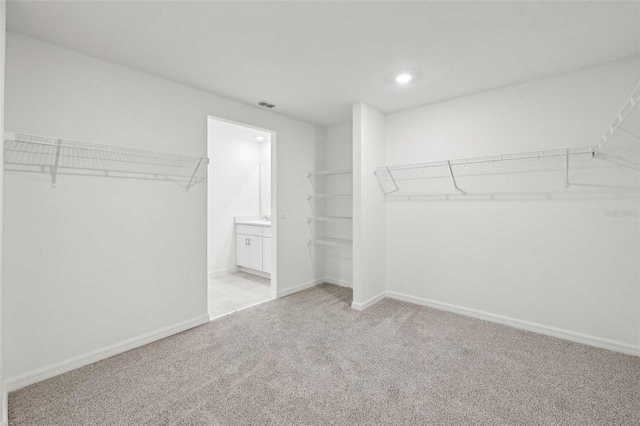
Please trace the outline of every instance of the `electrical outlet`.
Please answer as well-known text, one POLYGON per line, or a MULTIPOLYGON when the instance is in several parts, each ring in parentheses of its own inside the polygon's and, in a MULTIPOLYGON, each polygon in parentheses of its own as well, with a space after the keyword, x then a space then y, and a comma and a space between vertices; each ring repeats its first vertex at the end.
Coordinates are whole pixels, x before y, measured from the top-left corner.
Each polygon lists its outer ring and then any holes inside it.
POLYGON ((286 213, 286 209, 285 208, 281 208, 280 211, 280 216, 279 214, 280 219, 286 219, 287 215, 286 213))

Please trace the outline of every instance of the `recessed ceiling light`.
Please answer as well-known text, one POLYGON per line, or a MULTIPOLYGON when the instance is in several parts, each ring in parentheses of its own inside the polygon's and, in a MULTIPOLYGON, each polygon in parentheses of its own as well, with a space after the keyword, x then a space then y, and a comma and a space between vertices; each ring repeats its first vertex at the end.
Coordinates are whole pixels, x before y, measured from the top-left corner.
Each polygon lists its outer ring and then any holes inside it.
POLYGON ((259 141, 264 141, 265 138, 262 136, 258 136, 256 139, 259 141))
POLYGON ((410 74, 404 73, 399 75, 395 78, 395 80, 396 82, 402 84, 408 83, 408 82, 412 80, 412 76, 410 74))

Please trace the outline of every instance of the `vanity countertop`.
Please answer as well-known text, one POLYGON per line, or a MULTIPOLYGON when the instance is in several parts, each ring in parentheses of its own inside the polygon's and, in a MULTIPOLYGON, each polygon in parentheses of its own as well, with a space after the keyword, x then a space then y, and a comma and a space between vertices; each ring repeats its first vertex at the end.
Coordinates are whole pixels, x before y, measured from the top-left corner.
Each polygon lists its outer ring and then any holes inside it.
POLYGON ((252 225, 257 226, 270 227, 271 225, 271 221, 259 220, 245 220, 237 219, 235 223, 237 224, 246 225, 252 225))

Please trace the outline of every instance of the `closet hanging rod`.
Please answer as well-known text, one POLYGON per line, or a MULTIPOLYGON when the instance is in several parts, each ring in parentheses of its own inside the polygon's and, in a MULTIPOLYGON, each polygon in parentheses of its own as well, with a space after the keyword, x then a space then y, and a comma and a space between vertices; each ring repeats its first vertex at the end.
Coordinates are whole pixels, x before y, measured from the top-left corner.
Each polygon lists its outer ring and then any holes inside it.
POLYGON ((93 151, 117 154, 121 154, 135 156, 178 161, 184 162, 201 163, 209 164, 209 159, 204 157, 197 157, 161 152, 122 147, 84 142, 75 141, 59 138, 23 134, 12 132, 5 132, 5 141, 20 142, 29 144, 89 151, 93 151))

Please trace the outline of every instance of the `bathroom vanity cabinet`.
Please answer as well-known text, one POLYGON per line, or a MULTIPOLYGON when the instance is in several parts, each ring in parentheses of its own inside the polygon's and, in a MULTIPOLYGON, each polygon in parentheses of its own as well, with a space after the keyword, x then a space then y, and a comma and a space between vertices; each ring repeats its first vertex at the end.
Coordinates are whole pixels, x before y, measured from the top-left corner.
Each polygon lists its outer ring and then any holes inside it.
POLYGON ((270 223, 266 222, 251 224, 248 223, 236 224, 236 265, 262 272, 270 273, 271 269, 271 230, 270 223))

